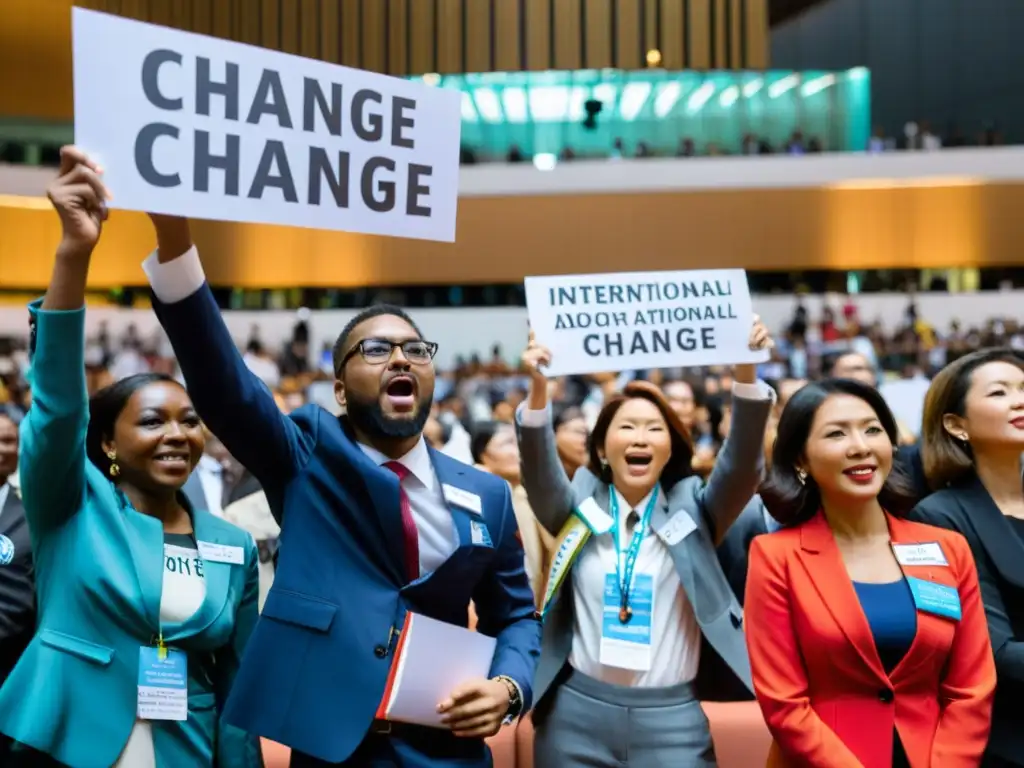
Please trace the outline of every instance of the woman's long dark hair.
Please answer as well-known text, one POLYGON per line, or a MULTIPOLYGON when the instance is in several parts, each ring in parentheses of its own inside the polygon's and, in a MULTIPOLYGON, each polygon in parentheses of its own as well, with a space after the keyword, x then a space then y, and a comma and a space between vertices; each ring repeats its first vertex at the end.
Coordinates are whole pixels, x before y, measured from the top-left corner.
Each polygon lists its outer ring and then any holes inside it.
MULTIPOLYGON (((895 417, 878 391, 857 381, 842 379, 830 379, 808 384, 796 392, 788 402, 779 419, 771 467, 767 478, 760 491, 761 497, 770 514, 783 526, 796 525, 812 518, 821 507, 820 489, 809 475, 801 484, 796 467, 804 457, 808 438, 816 413, 826 399, 834 395, 847 395, 863 400, 873 409, 895 449, 898 441, 898 427, 895 417)), ((879 495, 879 502, 886 511, 898 517, 904 516, 918 500, 908 479, 894 461, 892 469, 885 481, 879 495)))
POLYGON ((89 405, 89 421, 86 438, 86 453, 90 461, 108 477, 111 463, 103 449, 103 442, 113 436, 116 421, 132 396, 139 390, 152 384, 161 383, 171 383, 181 386, 173 377, 160 373, 140 373, 120 380, 98 391, 91 397, 89 405))

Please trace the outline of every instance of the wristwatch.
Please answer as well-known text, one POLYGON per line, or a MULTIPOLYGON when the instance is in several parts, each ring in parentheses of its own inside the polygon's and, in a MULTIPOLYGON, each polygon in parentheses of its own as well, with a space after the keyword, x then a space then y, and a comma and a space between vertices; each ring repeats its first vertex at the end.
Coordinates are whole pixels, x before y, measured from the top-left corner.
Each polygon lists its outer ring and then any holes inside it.
POLYGON ((511 724, 522 714, 523 704, 524 704, 521 690, 518 684, 511 678, 505 675, 499 675, 493 679, 504 684, 508 690, 509 698, 509 707, 503 721, 503 725, 507 725, 511 724))

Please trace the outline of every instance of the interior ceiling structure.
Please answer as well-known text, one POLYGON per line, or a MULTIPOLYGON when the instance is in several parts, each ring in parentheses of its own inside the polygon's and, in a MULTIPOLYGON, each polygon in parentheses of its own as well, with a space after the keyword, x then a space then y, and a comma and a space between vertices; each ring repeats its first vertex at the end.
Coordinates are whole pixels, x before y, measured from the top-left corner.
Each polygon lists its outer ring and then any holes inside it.
POLYGON ((772 26, 782 23, 827 0, 769 0, 769 23, 772 26))

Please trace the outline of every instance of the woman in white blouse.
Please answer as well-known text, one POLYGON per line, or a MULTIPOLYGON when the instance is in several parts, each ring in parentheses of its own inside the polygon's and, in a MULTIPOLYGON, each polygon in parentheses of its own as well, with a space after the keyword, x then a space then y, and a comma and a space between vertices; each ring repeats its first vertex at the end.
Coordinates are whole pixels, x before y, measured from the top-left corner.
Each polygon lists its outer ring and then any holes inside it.
MULTIPOLYGON (((763 514, 755 492, 762 475, 764 430, 772 404, 772 390, 756 380, 754 365, 735 366, 734 415, 730 434, 706 485, 691 472, 693 449, 687 431, 658 388, 646 382, 632 382, 605 402, 589 439, 589 465, 579 470, 570 483, 557 456, 543 368, 551 361, 550 352, 532 339, 522 359, 532 376, 530 396, 517 415, 524 485, 538 520, 557 538, 545 594, 543 649, 535 683, 535 761, 538 768, 637 766, 712 766, 716 765, 708 724, 694 689, 703 637, 748 689, 752 688, 739 606, 715 553, 733 522, 751 505, 751 514, 763 514)), ((764 326, 756 321, 750 337, 751 348, 768 348, 772 343, 764 326)))

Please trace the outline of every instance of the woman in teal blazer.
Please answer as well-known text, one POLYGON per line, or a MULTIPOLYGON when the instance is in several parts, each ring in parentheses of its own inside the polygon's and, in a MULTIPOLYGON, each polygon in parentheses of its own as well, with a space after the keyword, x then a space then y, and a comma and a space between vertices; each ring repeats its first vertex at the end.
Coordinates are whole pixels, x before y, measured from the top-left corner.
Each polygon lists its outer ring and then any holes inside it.
POLYGON ((125 379, 87 400, 84 372, 84 293, 89 262, 105 218, 107 193, 97 168, 75 148, 63 149, 60 176, 48 191, 64 229, 46 298, 29 306, 33 324, 32 407, 21 428, 20 472, 22 495, 35 554, 39 621, 36 634, 0 692, 0 731, 16 741, 15 763, 31 766, 66 765, 72 768, 250 768, 262 765, 258 739, 220 723, 220 712, 257 615, 258 555, 250 535, 203 509, 190 508, 181 489, 204 451, 203 428, 185 390, 170 378, 149 373, 125 379))

